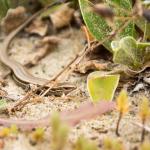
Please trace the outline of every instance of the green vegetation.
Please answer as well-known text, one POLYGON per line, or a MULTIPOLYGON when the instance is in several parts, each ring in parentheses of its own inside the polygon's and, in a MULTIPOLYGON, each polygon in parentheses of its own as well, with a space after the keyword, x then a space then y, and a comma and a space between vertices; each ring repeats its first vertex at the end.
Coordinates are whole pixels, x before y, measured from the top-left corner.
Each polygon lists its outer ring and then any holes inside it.
MULTIPOLYGON (((150 84, 145 82, 144 77, 149 79, 149 72, 143 72, 150 67, 150 21, 144 15, 144 10, 149 11, 149 18, 150 16, 150 4, 142 0, 138 0, 134 1, 130 0, 103 0, 101 3, 90 0, 70 0, 67 6, 67 9, 72 9, 72 17, 67 25, 70 26, 74 23, 76 29, 80 26, 85 25, 87 30, 86 35, 93 38, 86 39, 88 44, 83 53, 77 54, 76 58, 79 58, 79 63, 81 62, 81 58, 87 58, 87 60, 91 59, 89 55, 100 45, 103 47, 100 50, 102 51, 101 58, 108 52, 110 56, 102 60, 108 62, 108 67, 104 70, 95 71, 89 74, 87 78, 87 91, 89 95, 89 98, 87 94, 86 101, 90 98, 92 102, 88 103, 85 108, 90 108, 88 112, 77 108, 76 114, 71 112, 64 120, 63 115, 66 114, 66 110, 59 115, 57 112, 50 116, 50 121, 45 119, 36 121, 34 125, 31 120, 27 122, 15 120, 18 126, 14 124, 9 127, 11 121, 0 118, 2 123, 0 124, 5 126, 0 129, 0 140, 19 137, 19 134, 24 132, 19 127, 19 125, 28 127, 37 125, 37 122, 42 126, 35 129, 29 133, 25 134, 29 139, 29 141, 33 146, 45 141, 45 136, 49 137, 49 143, 51 150, 126 150, 128 148, 122 139, 125 131, 120 130, 120 124, 123 118, 129 111, 129 93, 125 90, 127 86, 119 82, 120 81, 129 82, 130 85, 135 85, 137 80, 145 83, 143 84, 148 84, 148 89, 150 84), (115 127, 111 130, 112 134, 110 137, 109 134, 98 141, 93 141, 87 138, 83 135, 78 135, 76 140, 70 142, 70 128, 67 124, 63 122, 65 120, 68 124, 75 125, 81 121, 78 119, 85 117, 85 120, 93 118, 102 111, 102 113, 110 107, 114 114, 118 114, 116 123, 114 122, 115 127), (100 109, 96 109, 97 103, 105 101, 100 109), (115 92, 121 89, 123 89, 116 98, 115 92), (72 1, 74 4, 78 3, 74 9, 74 5, 70 5, 72 1), (130 70, 134 75, 127 74, 130 70), (79 20, 79 25, 76 21, 78 20, 79 20), (74 12, 77 12, 76 17, 74 12), (141 76, 138 74, 143 73, 141 76), (48 133, 46 136, 45 132, 48 133), (47 126, 49 127, 47 131, 47 126)), ((52 80, 52 86, 48 87, 40 83, 41 87, 30 87, 32 88, 28 95, 20 103, 15 105, 16 107, 21 103, 21 108, 32 100, 37 96, 40 96, 42 102, 43 97, 48 95, 48 92, 52 93, 50 98, 57 97, 57 98, 73 100, 70 95, 69 87, 60 87, 55 83, 59 82, 59 77, 65 72, 66 74, 74 71, 76 66, 78 67, 78 63, 73 63, 77 61, 73 61, 70 63, 74 66, 69 65, 52 80), (66 89, 66 93, 62 90, 66 89)), ((54 24, 50 18, 50 14, 54 12, 54 18, 61 24, 59 18, 62 22, 64 16, 57 14, 57 10, 62 9, 64 5, 63 0, 61 4, 49 9, 40 16, 41 18, 36 20, 28 30, 32 30, 30 34, 36 33, 38 31, 33 31, 35 27, 45 34, 44 36, 39 36, 47 49, 53 39, 48 38, 60 32, 67 26, 65 25, 61 29, 54 28, 54 32, 50 34, 49 27, 50 23, 54 24)), ((139 104, 138 116, 141 122, 141 133, 138 133, 141 138, 138 142, 141 144, 135 148, 139 150, 150 150, 150 142, 146 142, 146 131, 150 132, 150 130, 147 126, 150 116, 150 105, 149 98, 143 97, 139 104)), ((0 21, 5 16, 10 8, 15 8, 20 5, 26 7, 28 6, 29 0, 0 0, 0 21)), ((8 104, 4 97, 10 96, 6 92, 6 96, 1 94, 0 106, 0 110, 7 110, 7 115, 11 118, 11 113, 9 111, 8 104)), ((38 9, 46 6, 51 3, 56 2, 56 0, 38 0, 38 9)), ((17 73, 22 75, 22 73, 26 80, 26 73, 22 66, 21 72, 17 67, 21 66, 18 62, 13 64, 18 66, 16 67, 17 73)), ((6 35, 7 40, 4 39, 4 46, 9 48, 9 36, 6 35)), ((46 52, 42 52, 42 54, 37 53, 39 57, 44 57, 46 52)), ((20 83, 27 84, 20 80, 16 77, 20 83)), ((98 69, 93 65, 88 71, 94 68, 98 69)), ((38 79, 33 77, 34 81, 38 79)), ((73 94, 74 98, 76 101, 76 97, 73 94)), ((3 54, 7 59, 7 55, 3 54)), ((135 93, 131 90, 131 94, 135 93)), ((15 72, 10 66, 10 69, 15 72)), ((27 73, 27 78, 30 77, 27 73)), ((134 118, 137 112, 135 111, 134 118)), ((66 38, 71 37, 67 35, 66 38)), ((43 49, 42 44, 40 48, 43 49)), ((132 110, 132 103, 130 107, 132 110)), ((26 14, 32 13, 31 11, 26 14)), ((28 32, 25 29, 24 32, 28 32)), ((129 123, 133 124, 135 123, 129 122, 129 123)), ((65 13, 66 9, 62 14, 65 13)))

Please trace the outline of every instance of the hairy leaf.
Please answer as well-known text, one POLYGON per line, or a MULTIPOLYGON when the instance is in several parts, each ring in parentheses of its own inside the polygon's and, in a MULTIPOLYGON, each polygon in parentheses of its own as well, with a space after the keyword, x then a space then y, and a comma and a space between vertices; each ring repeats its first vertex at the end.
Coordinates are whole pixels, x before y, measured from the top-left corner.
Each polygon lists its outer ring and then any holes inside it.
POLYGON ((138 27, 142 30, 145 35, 145 40, 150 38, 150 22, 147 22, 144 18, 140 18, 135 21, 137 22, 135 22, 138 27))
POLYGON ((111 45, 114 52, 113 59, 114 62, 117 63, 125 65, 129 68, 133 70, 137 70, 141 69, 144 64, 147 63, 150 53, 146 50, 150 45, 149 43, 138 43, 133 37, 129 36, 123 38, 119 41, 112 41, 111 45))
MULTIPOLYGON (((119 17, 126 17, 130 15, 132 11, 132 4, 130 0, 105 0, 108 5, 109 3, 109 5, 114 11, 116 16, 119 17)), ((119 38, 127 36, 133 36, 134 38, 135 34, 134 22, 131 20, 125 28, 126 29, 124 29, 117 35, 119 38)), ((123 21, 125 20, 117 20, 119 21, 115 21, 115 24, 117 28, 118 29, 122 27, 126 21, 127 21, 129 20, 123 21)))
MULTIPOLYGON (((79 0, 79 3, 83 18, 89 30, 92 34, 97 40, 101 40, 105 38, 109 35, 110 35, 111 29, 108 25, 104 18, 103 18, 92 11, 90 1, 88 0, 79 0)), ((106 0, 106 2, 110 7, 114 8, 115 12, 115 16, 116 15, 120 17, 124 17, 128 15, 129 14, 125 12, 129 12, 130 14, 132 7, 131 2, 128 0, 106 0), (122 11, 123 10, 125 11, 122 11)), ((134 27, 134 23, 131 21, 121 32, 118 36, 119 37, 123 37, 129 35, 133 36, 135 33, 134 27)), ((108 40, 102 44, 110 51, 112 51, 111 49, 110 42, 112 41, 108 40)), ((118 29, 122 27, 120 26, 123 26, 125 22, 123 24, 122 22, 124 21, 115 21, 115 25, 117 28, 118 29)))
MULTIPOLYGON (((107 36, 108 36, 108 32, 109 34, 111 30, 110 27, 109 27, 104 19, 92 11, 91 7, 90 6, 90 2, 87 0, 79 0, 79 3, 83 18, 85 22, 85 23, 89 30, 92 34, 97 40, 101 40, 107 36)), ((106 41, 103 45, 111 51, 109 44, 109 41, 106 41)))

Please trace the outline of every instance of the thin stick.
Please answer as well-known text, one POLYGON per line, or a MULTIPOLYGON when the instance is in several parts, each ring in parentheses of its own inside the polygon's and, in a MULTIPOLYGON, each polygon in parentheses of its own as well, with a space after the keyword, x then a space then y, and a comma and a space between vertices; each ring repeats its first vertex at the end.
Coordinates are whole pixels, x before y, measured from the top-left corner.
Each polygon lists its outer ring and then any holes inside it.
POLYGON ((119 127, 122 116, 122 113, 119 113, 119 118, 118 119, 116 128, 116 132, 115 132, 117 136, 120 136, 119 131, 119 127))
POLYGON ((144 33, 142 41, 145 41, 146 39, 147 27, 147 21, 145 21, 144 26, 144 33))
POLYGON ((141 137, 141 143, 143 143, 145 139, 145 127, 144 129, 145 123, 145 119, 143 119, 142 122, 143 125, 141 137))
POLYGON ((30 96, 34 93, 32 91, 28 91, 30 92, 26 93, 26 95, 21 99, 15 103, 12 107, 8 108, 8 111, 9 113, 15 111, 18 106, 22 105, 22 107, 28 102, 26 100, 30 98, 30 96))
POLYGON ((150 133, 150 127, 149 127, 145 125, 143 127, 143 124, 137 122, 133 122, 131 123, 141 128, 145 128, 146 131, 150 133))

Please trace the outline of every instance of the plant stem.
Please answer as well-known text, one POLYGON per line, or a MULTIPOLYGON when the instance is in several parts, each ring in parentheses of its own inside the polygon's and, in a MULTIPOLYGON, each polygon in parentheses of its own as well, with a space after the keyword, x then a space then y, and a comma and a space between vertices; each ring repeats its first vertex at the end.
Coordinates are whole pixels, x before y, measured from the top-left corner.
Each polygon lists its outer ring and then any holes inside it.
POLYGON ((118 122, 117 120, 116 132, 115 132, 117 136, 120 136, 119 131, 119 127, 122 116, 122 113, 120 111, 119 115, 118 122))
POLYGON ((146 48, 146 47, 150 46, 150 43, 148 42, 137 42, 138 46, 138 48, 146 48))
POLYGON ((143 143, 145 139, 145 127, 144 129, 145 123, 145 119, 143 119, 142 122, 143 125, 141 137, 141 143, 143 143))

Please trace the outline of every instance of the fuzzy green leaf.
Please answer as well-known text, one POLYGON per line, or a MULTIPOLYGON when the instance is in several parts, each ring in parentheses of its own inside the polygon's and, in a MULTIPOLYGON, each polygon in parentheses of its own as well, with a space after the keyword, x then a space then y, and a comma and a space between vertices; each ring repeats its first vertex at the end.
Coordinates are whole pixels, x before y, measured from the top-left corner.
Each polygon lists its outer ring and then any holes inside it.
MULTIPOLYGON (((111 44, 112 48, 114 52, 113 57, 113 61, 116 63, 122 64, 127 66, 128 67, 133 70, 136 70, 141 69, 144 64, 142 64, 147 62, 147 57, 149 54, 146 50, 146 48, 150 46, 150 44, 148 43, 138 43, 133 37, 129 36, 128 36, 123 38, 119 41, 113 41, 111 44)), ((149 58, 150 56, 148 57, 149 58)))
POLYGON ((97 71, 92 73, 88 76, 87 82, 87 86, 89 94, 93 102, 97 102, 101 100, 111 101, 114 95, 114 93, 118 85, 119 80, 120 76, 121 75, 107 75, 102 73, 102 72, 97 71))
MULTIPOLYGON (((105 0, 108 5, 114 10, 116 16, 119 17, 125 17, 129 16, 132 11, 132 4, 130 0, 105 0)), ((135 22, 131 21, 129 23, 117 36, 121 38, 127 36, 132 36, 134 37, 136 33, 135 32, 134 23, 135 22)), ((115 24, 117 28, 118 29, 123 26, 125 22, 122 20, 118 21, 115 21, 115 24)))
POLYGON ((140 18, 135 21, 135 22, 138 27, 143 31, 144 34, 145 32, 145 40, 150 38, 150 23, 148 22, 143 18, 140 18))
MULTIPOLYGON (((94 13, 90 7, 90 2, 87 0, 79 0, 79 3, 83 18, 85 22, 85 23, 89 30, 92 34, 97 40, 101 40, 108 35, 111 31, 111 30, 104 19, 95 13, 94 13)), ((109 41, 106 41, 104 44, 105 47, 107 48, 111 51, 109 44, 109 41)))
MULTIPOLYGON (((101 17, 92 11, 89 0, 79 0, 79 3, 82 14, 84 20, 86 25, 91 33, 97 40, 101 40, 105 38, 109 35, 112 30, 111 29, 108 25, 104 18, 101 17)), ((124 12, 131 12, 132 6, 130 1, 128 0, 115 0, 109 1, 111 0, 106 0, 106 2, 110 7, 114 8, 115 12, 116 15, 121 17, 122 16, 127 16, 127 13, 124 12), (121 10, 125 10, 126 11, 121 11, 121 10), (115 7, 114 5, 115 3, 115 7)), ((132 22, 130 22, 127 26, 118 36, 119 37, 123 37, 129 35, 133 36, 135 33, 134 27, 134 23, 132 22)), ((105 44, 103 44, 109 51, 113 51, 111 49, 110 43, 111 41, 109 40, 103 43, 105 44)), ((122 21, 115 21, 115 24, 118 30, 123 24, 122 21)))

